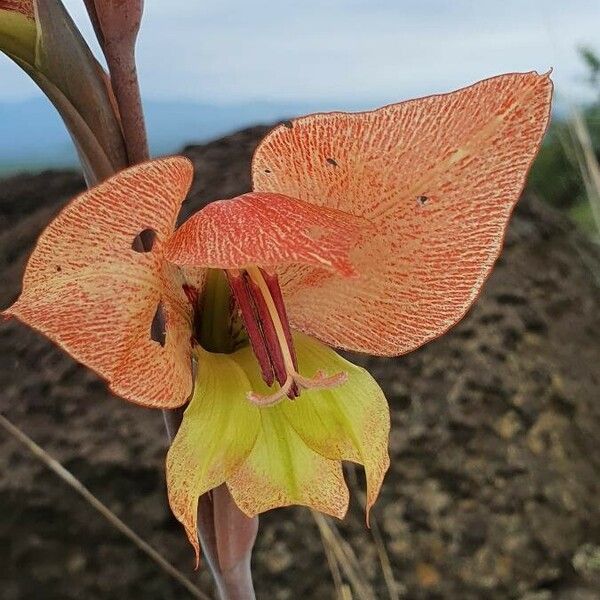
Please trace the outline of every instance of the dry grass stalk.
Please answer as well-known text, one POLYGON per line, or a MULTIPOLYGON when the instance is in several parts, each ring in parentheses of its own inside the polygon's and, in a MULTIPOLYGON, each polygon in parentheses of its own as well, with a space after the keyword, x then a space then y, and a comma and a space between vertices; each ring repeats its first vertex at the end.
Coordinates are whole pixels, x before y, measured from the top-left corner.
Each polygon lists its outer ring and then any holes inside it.
POLYGON ((166 573, 176 580, 189 591, 192 597, 202 600, 211 600, 211 598, 202 591, 180 571, 173 566, 161 555, 122 521, 104 504, 98 499, 69 471, 53 458, 42 448, 4 416, 0 414, 0 425, 14 438, 25 447, 41 462, 81 496, 112 525, 124 535, 144 553, 148 556, 166 573))

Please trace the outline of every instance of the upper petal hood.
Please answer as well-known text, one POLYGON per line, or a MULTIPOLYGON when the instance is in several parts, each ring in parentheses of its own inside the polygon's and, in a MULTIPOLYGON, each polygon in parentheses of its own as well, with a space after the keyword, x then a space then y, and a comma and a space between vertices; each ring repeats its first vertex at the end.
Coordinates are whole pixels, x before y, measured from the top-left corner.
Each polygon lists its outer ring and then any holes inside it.
POLYGON ((281 194, 269 193, 250 193, 230 199, 213 202, 195 214, 179 228, 166 245, 166 258, 177 264, 226 269, 239 269, 254 265, 265 267, 275 267, 288 264, 302 264, 336 271, 347 276, 355 273, 349 258, 351 250, 367 232, 370 224, 367 220, 334 209, 319 207, 281 194))

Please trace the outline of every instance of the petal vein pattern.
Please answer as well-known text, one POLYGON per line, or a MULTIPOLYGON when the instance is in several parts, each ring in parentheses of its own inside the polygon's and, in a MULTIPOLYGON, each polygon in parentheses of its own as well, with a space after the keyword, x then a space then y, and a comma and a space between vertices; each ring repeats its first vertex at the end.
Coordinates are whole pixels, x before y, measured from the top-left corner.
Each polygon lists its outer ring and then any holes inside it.
POLYGON ((317 268, 296 265, 279 269, 278 273, 292 326, 335 346, 380 355, 403 354, 440 335, 460 319, 473 302, 500 253, 509 216, 520 195, 529 168, 539 146, 549 118, 552 84, 547 74, 527 73, 497 76, 453 93, 404 102, 367 113, 327 113, 300 118, 273 130, 258 147, 253 160, 253 187, 260 192, 276 191, 312 203, 367 218, 374 223, 374 233, 349 254, 359 277, 349 282, 317 268))
POLYGON ((193 168, 186 158, 171 158, 149 162, 127 170, 74 199, 44 231, 27 265, 20 299, 6 312, 42 332, 80 361, 107 379, 113 392, 133 402, 152 407, 174 407, 183 404, 191 392, 191 307, 182 289, 183 273, 163 259, 163 243, 173 232, 177 215, 191 183, 193 168), (153 319, 159 309, 165 317, 164 346, 150 337, 153 319), (147 229, 154 233, 154 242, 151 251, 140 252, 133 249, 134 238, 147 229))
POLYGON ((194 215, 178 229, 167 245, 165 253, 168 259, 177 264, 226 269, 241 269, 254 265, 269 267, 294 263, 310 265, 325 269, 335 270, 345 276, 355 275, 354 269, 347 256, 371 224, 367 220, 337 210, 320 207, 277 193, 249 193, 230 199, 213 202, 194 215))

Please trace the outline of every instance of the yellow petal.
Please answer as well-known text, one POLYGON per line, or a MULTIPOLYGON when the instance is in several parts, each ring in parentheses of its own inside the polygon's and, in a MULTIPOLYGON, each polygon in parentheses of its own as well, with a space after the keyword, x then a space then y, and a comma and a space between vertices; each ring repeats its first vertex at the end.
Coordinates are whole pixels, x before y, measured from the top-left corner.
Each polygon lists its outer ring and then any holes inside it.
POLYGON ((192 544, 199 551, 196 529, 198 497, 225 481, 238 507, 250 517, 281 506, 304 505, 340 518, 346 514, 349 498, 348 490, 344 480, 341 461, 350 460, 366 466, 369 509, 376 498, 389 463, 387 448, 390 422, 387 404, 382 392, 369 373, 341 358, 333 351, 307 336, 295 335, 295 341, 301 374, 311 376, 320 369, 330 374, 345 371, 349 380, 338 388, 326 390, 304 390, 299 398, 293 401, 287 399, 276 406, 259 408, 246 400, 249 391, 267 394, 271 391, 263 381, 259 367, 250 346, 227 356, 198 350, 198 371, 194 396, 184 415, 182 424, 168 455, 167 476, 170 503, 175 516, 181 521, 192 544))
POLYGON ((311 375, 320 369, 330 374, 342 371, 347 373, 348 379, 344 385, 329 389, 305 390, 297 401, 287 401, 282 404, 282 410, 291 425, 309 447, 330 459, 347 460, 364 465, 367 485, 367 516, 379 493, 384 476, 389 466, 388 448, 390 424, 389 408, 385 396, 375 380, 367 371, 347 361, 331 349, 314 339, 302 334, 295 334, 294 339, 300 371, 304 374, 311 375))
POLYGON ((248 455, 255 443, 260 427, 259 409, 248 402, 245 397, 250 385, 245 374, 229 355, 208 353, 200 348, 197 353, 198 368, 193 398, 185 412, 181 426, 167 455, 167 478, 169 501, 176 518, 182 523, 198 557, 199 549, 197 530, 197 512, 199 496, 223 483, 248 455))
MULTIPOLYGON (((344 480, 340 461, 327 459, 310 449, 288 423, 281 405, 259 409, 261 422, 260 432, 253 450, 243 464, 226 482, 236 503, 249 517, 277 507, 293 505, 304 505, 342 519, 347 510, 349 498, 348 490, 344 480)), ((253 378, 252 385, 256 387, 257 380, 253 378)), ((256 374, 260 377, 257 369, 256 374)))
MULTIPOLYGON (((256 514, 267 509, 288 504, 302 504, 339 517, 346 513, 347 489, 338 468, 341 460, 349 460, 364 465, 367 478, 367 512, 374 503, 389 465, 388 446, 390 422, 388 405, 382 391, 374 380, 365 370, 350 363, 316 340, 297 333, 294 338, 301 375, 310 377, 323 370, 328 376, 345 371, 349 380, 341 386, 329 389, 303 390, 301 396, 294 401, 287 399, 273 407, 261 409, 261 431, 254 449, 234 478, 228 480, 232 495, 242 510, 250 514, 256 514)), ((255 393, 266 395, 273 392, 264 383, 250 348, 246 348, 232 355, 246 372, 255 393)))

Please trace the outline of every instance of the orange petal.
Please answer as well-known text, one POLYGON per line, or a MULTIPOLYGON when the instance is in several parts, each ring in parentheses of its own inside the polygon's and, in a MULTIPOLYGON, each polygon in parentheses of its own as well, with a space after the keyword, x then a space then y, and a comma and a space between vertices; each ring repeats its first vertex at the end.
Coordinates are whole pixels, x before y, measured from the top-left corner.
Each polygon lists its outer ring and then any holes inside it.
POLYGON ((35 19, 33 0, 0 0, 0 10, 12 11, 21 13, 31 19, 35 19))
POLYGON ((174 407, 183 404, 191 392, 191 307, 182 289, 183 273, 163 259, 163 242, 173 232, 177 213, 191 183, 193 168, 187 159, 176 157, 146 163, 124 171, 73 200, 47 228, 41 236, 27 266, 20 298, 6 313, 16 317, 45 334, 77 359, 107 379, 113 392, 133 402, 154 407, 174 407), (151 338, 151 327, 157 310, 164 313, 166 328, 164 346, 151 338), (133 240, 144 230, 151 230, 155 238, 151 252, 139 252, 132 249, 133 240))
POLYGON ((324 209, 282 194, 262 193, 249 193, 232 199, 213 202, 194 215, 178 229, 166 245, 166 257, 175 264, 227 269, 239 269, 254 265, 273 267, 284 264, 302 264, 337 270, 346 276, 355 273, 347 256, 365 227, 365 220, 330 208, 324 209))
POLYGON ((291 325, 336 346, 375 354, 394 355, 405 353, 438 336, 461 319, 475 299, 500 253, 509 216, 522 190, 528 170, 537 151, 549 118, 552 84, 548 76, 530 73, 502 75, 454 92, 391 105, 372 112, 315 114, 278 127, 263 140, 253 159, 254 190, 286 194, 320 206, 337 209, 373 220, 376 232, 349 255, 360 277, 347 282, 321 270, 307 267, 279 270, 291 325))

